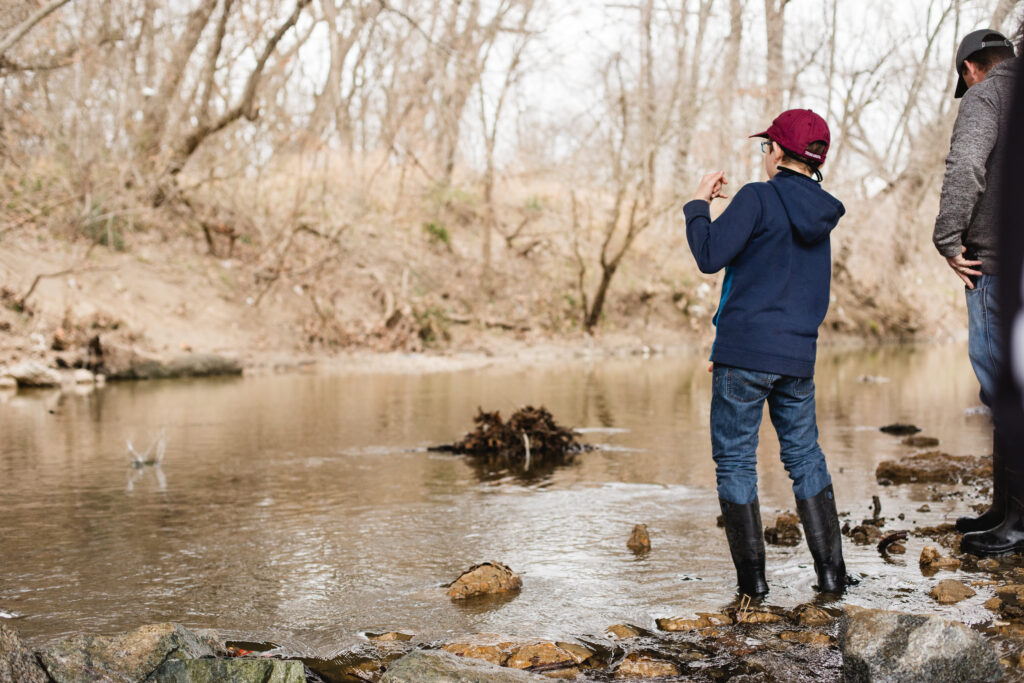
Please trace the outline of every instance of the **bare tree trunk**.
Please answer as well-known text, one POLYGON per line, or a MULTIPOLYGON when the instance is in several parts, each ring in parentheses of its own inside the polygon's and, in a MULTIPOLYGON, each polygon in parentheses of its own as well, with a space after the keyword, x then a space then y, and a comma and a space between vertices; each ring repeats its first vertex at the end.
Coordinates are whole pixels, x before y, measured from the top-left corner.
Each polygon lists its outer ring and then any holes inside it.
POLYGON ((784 10, 790 0, 765 0, 765 10, 766 42, 767 46, 766 57, 765 111, 766 117, 770 119, 781 113, 783 104, 785 70, 784 55, 784 10))

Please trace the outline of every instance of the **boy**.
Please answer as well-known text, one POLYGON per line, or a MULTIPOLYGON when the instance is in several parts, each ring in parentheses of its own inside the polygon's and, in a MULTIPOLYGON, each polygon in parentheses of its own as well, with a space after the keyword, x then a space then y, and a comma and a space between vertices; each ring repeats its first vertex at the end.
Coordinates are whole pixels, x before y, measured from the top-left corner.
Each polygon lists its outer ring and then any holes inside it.
POLYGON ((718 332, 712 349, 713 383, 710 424, 719 499, 741 593, 754 597, 766 595, 765 554, 757 492, 756 451, 764 401, 780 441, 782 461, 792 479, 797 508, 814 562, 820 592, 843 593, 848 581, 842 556, 841 535, 829 472, 817 440, 813 375, 817 334, 829 304, 831 264, 829 234, 845 211, 843 205, 820 187, 820 169, 828 151, 830 135, 826 122, 811 110, 784 111, 766 131, 750 136, 761 138, 768 181, 744 185, 718 220, 710 221, 710 201, 723 195, 724 172, 709 173, 702 178, 693 200, 684 205, 687 241, 701 271, 708 274, 726 268, 719 308, 713 320, 718 332))

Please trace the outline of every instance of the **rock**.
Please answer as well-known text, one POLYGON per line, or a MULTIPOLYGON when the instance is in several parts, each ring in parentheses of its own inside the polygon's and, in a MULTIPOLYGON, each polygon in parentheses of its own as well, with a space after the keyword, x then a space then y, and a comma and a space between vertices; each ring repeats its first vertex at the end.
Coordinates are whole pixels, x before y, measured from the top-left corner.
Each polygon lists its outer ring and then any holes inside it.
POLYGON ((877 526, 870 524, 861 524, 849 530, 849 534, 854 543, 861 545, 867 545, 879 542, 884 537, 881 531, 877 526))
POLYGON ((996 596, 1000 601, 999 611, 1001 616, 1007 619, 1017 619, 1024 618, 1024 585, 1017 584, 1000 587, 996 589, 996 596))
POLYGON ((191 631, 177 624, 164 623, 144 626, 133 631, 113 636, 96 636, 80 635, 52 644, 41 653, 41 660, 48 674, 58 683, 91 683, 98 680, 129 681, 142 681, 165 661, 175 659, 193 659, 219 655, 222 651, 218 636, 212 631, 191 631))
POLYGON ((930 513, 931 509, 929 505, 928 504, 924 504, 918 508, 916 512, 925 513, 930 513))
POLYGON ((21 641, 17 631, 0 623, 0 683, 48 683, 49 679, 32 652, 27 649, 21 641))
POLYGON ((936 584, 930 592, 929 595, 941 604, 954 604, 972 596, 977 595, 975 591, 961 582, 951 579, 945 579, 936 584))
POLYGON ((887 547, 887 552, 890 554, 904 554, 907 552, 906 545, 902 541, 898 541, 893 543, 887 547))
POLYGON ((456 656, 482 660, 502 667, 512 654, 520 645, 512 641, 493 634, 475 635, 467 642, 455 642, 444 645, 442 649, 456 656))
POLYGON ((61 385, 61 375, 57 370, 47 367, 44 363, 29 360, 7 367, 6 374, 14 378, 19 387, 30 388, 38 388, 57 387, 61 385))
POLYGON ((304 665, 299 661, 290 661, 270 659, 220 659, 170 660, 161 665, 145 683, 305 683, 306 679, 304 665))
POLYGON ((453 599, 465 599, 474 596, 518 591, 522 586, 522 581, 520 577, 505 565, 494 562, 486 562, 471 567, 453 582, 449 585, 448 596, 453 599))
POLYGON ((640 636, 640 631, 631 626, 623 624, 618 624, 608 627, 604 632, 611 637, 618 640, 624 640, 634 638, 640 636))
POLYGON ((801 542, 802 538, 799 518, 796 514, 789 512, 784 512, 778 517, 774 526, 765 528, 764 533, 765 541, 770 544, 784 546, 796 546, 801 542))
POLYGON ((1002 601, 997 597, 993 597, 983 603, 984 607, 992 611, 1000 611, 1003 605, 1002 601))
POLYGON ((653 658, 648 656, 636 653, 631 653, 624 658, 615 669, 615 678, 648 678, 671 677, 681 675, 678 667, 672 662, 653 658))
POLYGON ((102 373, 110 380, 134 380, 189 377, 203 377, 242 374, 243 368, 237 359, 222 356, 215 354, 185 354, 167 359, 157 355, 143 352, 133 347, 104 342, 102 345, 101 362, 102 373))
POLYGON ((5 390, 16 389, 18 385, 17 380, 13 377, 9 375, 4 374, 0 376, 0 390, 5 390))
POLYGON ((823 626, 829 624, 838 618, 821 608, 810 604, 802 604, 793 609, 791 613, 791 619, 796 623, 803 626, 823 626))
POLYGON ((380 683, 520 683, 534 681, 545 681, 544 677, 519 670, 504 668, 476 659, 461 658, 444 651, 416 651, 393 662, 380 680, 380 683))
POLYGON ((656 620, 656 625, 660 630, 670 632, 687 632, 697 630, 711 625, 707 621, 699 619, 661 618, 656 620))
POLYGON ((912 435, 903 439, 901 443, 910 447, 921 448, 935 448, 939 446, 940 442, 937 438, 918 435, 912 435))
POLYGON ((985 558, 977 561, 977 568, 988 571, 994 571, 1000 569, 1001 563, 996 558, 985 558))
POLYGON ((816 646, 831 646, 837 641, 832 637, 824 633, 820 633, 812 631, 783 631, 780 635, 781 639, 788 642, 793 642, 816 646))
POLYGON ((733 621, 729 616, 719 613, 705 613, 701 612, 696 614, 701 620, 706 621, 709 626, 718 626, 731 625, 733 621))
POLYGON ((947 570, 957 570, 961 565, 961 561, 956 558, 942 556, 938 549, 933 546, 925 546, 922 551, 919 562, 921 568, 936 571, 944 569, 947 570))
POLYGON ((575 644, 560 642, 541 642, 523 646, 506 661, 506 666, 517 669, 542 669, 547 676, 564 677, 574 678, 579 671, 576 665, 581 664, 591 658, 594 653, 588 649, 575 644))
POLYGON ((917 681, 960 683, 997 681, 1002 679, 1003 671, 997 654, 980 635, 960 623, 949 621, 933 616, 921 616, 889 611, 864 609, 849 607, 844 616, 840 630, 844 681, 851 683, 882 681, 895 683, 917 681))
POLYGON ((71 376, 73 383, 78 384, 91 384, 95 383, 95 376, 88 370, 80 368, 72 371, 71 376))
POLYGON ((896 436, 907 436, 915 434, 921 431, 919 428, 912 424, 894 423, 880 428, 881 432, 896 436))
POLYGON ((783 621, 784 617, 775 613, 767 611, 750 611, 746 612, 737 612, 736 617, 736 623, 759 624, 779 623, 783 621))
POLYGON ((646 524, 636 524, 633 529, 630 537, 627 543, 627 547, 635 553, 642 553, 651 550, 651 543, 646 524))
POLYGON ((884 479, 896 484, 917 482, 957 484, 963 481, 990 479, 992 475, 991 456, 954 456, 937 451, 910 456, 896 461, 884 461, 876 467, 876 479, 880 481, 884 479))
POLYGON ((413 639, 413 635, 393 631, 379 634, 367 634, 368 639, 374 642, 407 642, 413 639))

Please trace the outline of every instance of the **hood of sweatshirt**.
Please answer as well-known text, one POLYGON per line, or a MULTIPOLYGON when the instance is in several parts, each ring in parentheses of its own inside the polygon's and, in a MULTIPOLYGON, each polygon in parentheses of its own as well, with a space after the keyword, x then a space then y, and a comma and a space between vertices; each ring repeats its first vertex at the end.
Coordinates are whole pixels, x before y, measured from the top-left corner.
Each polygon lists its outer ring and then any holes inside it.
POLYGON ((845 208, 841 202, 820 187, 819 183, 808 177, 796 172, 781 169, 769 183, 776 189, 794 230, 802 241, 809 244, 814 244, 825 239, 836 226, 839 220, 845 214, 845 208))

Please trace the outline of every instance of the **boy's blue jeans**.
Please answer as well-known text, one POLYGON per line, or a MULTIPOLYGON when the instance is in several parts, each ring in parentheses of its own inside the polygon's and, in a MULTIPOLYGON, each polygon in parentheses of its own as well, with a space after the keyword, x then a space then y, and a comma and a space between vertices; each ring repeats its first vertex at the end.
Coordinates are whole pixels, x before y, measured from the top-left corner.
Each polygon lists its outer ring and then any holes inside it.
POLYGON ((811 498, 832 483, 818 440, 813 378, 800 378, 742 369, 716 364, 713 370, 711 417, 712 452, 715 463, 719 498, 738 504, 750 504, 757 496, 756 452, 764 401, 768 402, 770 418, 779 438, 782 462, 793 482, 794 494, 798 500, 811 498))
POLYGON ((980 397, 983 403, 991 407, 995 394, 1002 361, 998 299, 998 276, 984 275, 972 279, 975 285, 974 289, 965 289, 968 313, 969 331, 968 349, 971 363, 981 387, 980 397))

